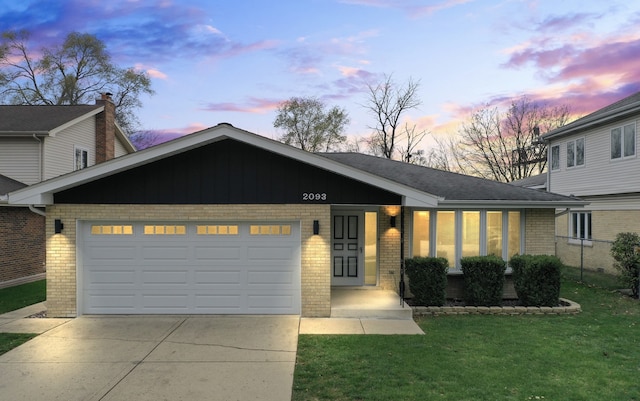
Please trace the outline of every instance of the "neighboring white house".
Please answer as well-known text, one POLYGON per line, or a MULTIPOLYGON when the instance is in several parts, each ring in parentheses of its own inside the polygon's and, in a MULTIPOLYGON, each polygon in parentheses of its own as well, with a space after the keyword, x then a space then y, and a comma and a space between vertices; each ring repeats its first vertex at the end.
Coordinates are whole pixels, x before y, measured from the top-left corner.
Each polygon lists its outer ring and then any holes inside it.
POLYGON ((104 95, 93 105, 39 106, 19 105, 0 105, 0 288, 38 279, 44 277, 45 263, 45 226, 44 211, 31 207, 8 205, 8 192, 94 165, 119 156, 134 152, 135 148, 115 122, 115 106, 108 95, 104 95))
POLYGON ((607 270, 613 272, 612 259, 609 254, 610 244, 618 232, 640 232, 640 161, 637 144, 638 121, 640 117, 640 92, 541 136, 548 144, 548 172, 547 187, 550 192, 575 196, 591 203, 583 209, 560 211, 556 220, 557 254, 567 264, 578 266, 582 263, 585 268, 607 270))

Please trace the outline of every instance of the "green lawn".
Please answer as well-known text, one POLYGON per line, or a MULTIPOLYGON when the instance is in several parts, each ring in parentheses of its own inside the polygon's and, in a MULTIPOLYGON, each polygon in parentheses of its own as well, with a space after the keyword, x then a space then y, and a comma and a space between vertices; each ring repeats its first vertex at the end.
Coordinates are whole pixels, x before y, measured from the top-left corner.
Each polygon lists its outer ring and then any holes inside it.
POLYGON ((575 271, 569 268, 564 275, 562 295, 581 304, 583 313, 570 316, 457 316, 425 317, 418 322, 427 335, 421 336, 325 336, 301 335, 299 339, 298 356, 294 379, 293 400, 592 400, 640 400, 640 303, 614 292, 615 284, 605 277, 601 282, 594 278, 589 286, 574 282, 575 271))
POLYGON ((0 289, 0 314, 19 309, 46 300, 46 279, 9 288, 0 289))
MULTIPOLYGON (((19 309, 46 300, 46 281, 42 280, 35 282, 21 285, 4 289, 0 289, 0 314, 19 309)), ((24 343, 37 335, 30 333, 0 333, 0 355, 24 343)))

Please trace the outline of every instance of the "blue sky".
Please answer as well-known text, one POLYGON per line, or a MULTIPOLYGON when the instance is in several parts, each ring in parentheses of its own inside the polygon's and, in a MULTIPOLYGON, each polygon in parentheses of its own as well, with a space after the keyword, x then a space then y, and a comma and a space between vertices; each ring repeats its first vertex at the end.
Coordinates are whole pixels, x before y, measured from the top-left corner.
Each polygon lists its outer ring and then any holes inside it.
POLYGON ((421 106, 407 115, 408 121, 437 135, 452 134, 474 108, 487 104, 499 106, 523 94, 553 104, 567 104, 578 117, 640 90, 640 2, 621 0, 501 0, 435 0, 431 1, 363 0, 232 1, 228 0, 62 0, 58 1, 0 0, 0 29, 28 29, 32 34, 31 49, 59 43, 72 31, 94 34, 105 43, 115 62, 123 67, 134 66, 151 74, 156 95, 143 98, 144 108, 138 112, 143 128, 164 133, 167 138, 227 122, 246 130, 273 138, 280 134, 273 127, 277 104, 294 96, 315 96, 325 101, 326 105, 344 107, 352 118, 347 133, 352 136, 368 135, 374 120, 363 107, 367 100, 367 83, 379 82, 390 73, 397 83, 419 79, 421 106))

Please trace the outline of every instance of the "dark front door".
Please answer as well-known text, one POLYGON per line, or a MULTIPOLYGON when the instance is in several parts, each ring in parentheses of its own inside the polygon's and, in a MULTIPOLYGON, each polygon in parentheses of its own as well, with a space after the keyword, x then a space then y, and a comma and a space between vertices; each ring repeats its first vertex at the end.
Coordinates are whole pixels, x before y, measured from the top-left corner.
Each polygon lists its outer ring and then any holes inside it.
POLYGON ((332 264, 331 268, 332 282, 332 286, 362 286, 364 282, 362 250, 362 230, 364 222, 364 217, 362 211, 337 211, 332 214, 332 264))

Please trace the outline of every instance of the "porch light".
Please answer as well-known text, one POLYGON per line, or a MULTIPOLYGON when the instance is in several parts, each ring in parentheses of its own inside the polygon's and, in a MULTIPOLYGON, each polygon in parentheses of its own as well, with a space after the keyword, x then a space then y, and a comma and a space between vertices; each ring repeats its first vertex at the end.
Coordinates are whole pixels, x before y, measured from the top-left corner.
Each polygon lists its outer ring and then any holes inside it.
POLYGON ((390 216, 390 227, 392 228, 396 228, 396 216, 390 216))
POLYGON ((313 235, 319 235, 319 220, 314 220, 313 223, 313 235))
POLYGON ((64 225, 61 221, 60 219, 55 219, 54 222, 54 233, 56 234, 60 234, 62 231, 64 227, 64 225))

